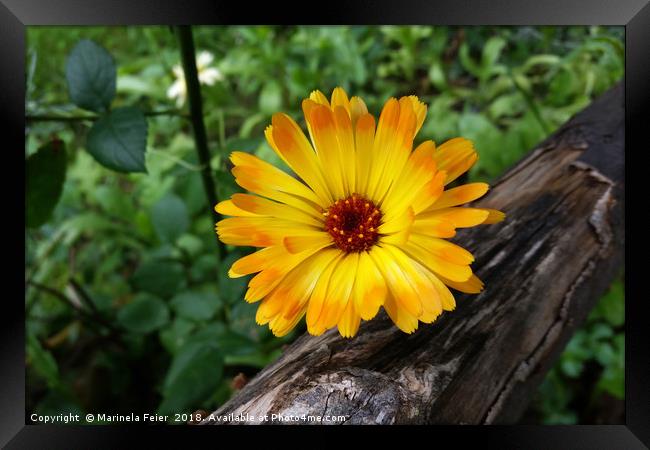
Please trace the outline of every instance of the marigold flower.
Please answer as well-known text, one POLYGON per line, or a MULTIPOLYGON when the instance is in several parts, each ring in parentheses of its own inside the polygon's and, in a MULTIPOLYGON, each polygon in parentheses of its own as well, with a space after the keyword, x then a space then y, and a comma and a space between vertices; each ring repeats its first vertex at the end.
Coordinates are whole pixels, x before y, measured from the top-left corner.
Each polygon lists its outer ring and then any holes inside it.
POLYGON ((471 142, 463 138, 454 138, 437 147, 429 139, 412 150, 413 141, 425 118, 426 106, 415 96, 387 100, 377 124, 360 97, 349 98, 343 88, 335 88, 329 101, 320 91, 314 91, 302 104, 311 143, 293 119, 282 113, 275 114, 265 132, 269 144, 299 179, 248 153, 234 151, 231 156, 236 183, 253 194, 236 194, 216 206, 217 212, 230 217, 218 222, 216 228, 219 238, 227 244, 262 248, 236 261, 228 273, 233 278, 257 273, 249 282, 245 301, 260 302, 256 316, 257 324, 267 324, 276 336, 286 335, 305 314, 308 332, 316 336, 336 326, 343 337, 353 337, 357 332, 361 320, 371 320, 382 306, 398 328, 410 334, 417 329, 419 322, 432 323, 442 312, 455 309, 455 300, 448 287, 467 293, 479 293, 484 285, 469 268, 474 259, 471 253, 446 239, 456 235, 456 229, 501 221, 505 214, 495 210, 459 206, 483 196, 489 188, 486 183, 471 183, 449 189, 444 188, 469 169, 478 158, 471 142))

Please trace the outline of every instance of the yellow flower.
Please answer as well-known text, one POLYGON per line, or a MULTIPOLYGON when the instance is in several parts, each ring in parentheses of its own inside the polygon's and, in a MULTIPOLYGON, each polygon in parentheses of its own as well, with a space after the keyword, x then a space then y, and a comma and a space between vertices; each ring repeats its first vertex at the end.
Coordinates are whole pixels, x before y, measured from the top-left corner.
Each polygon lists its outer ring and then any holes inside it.
POLYGON ((265 132, 269 144, 300 180, 250 154, 232 152, 233 173, 239 185, 254 194, 236 194, 216 206, 217 212, 230 217, 218 222, 216 228, 219 238, 227 244, 262 248, 236 261, 228 272, 232 278, 257 273, 249 282, 245 298, 249 302, 260 302, 256 316, 257 324, 267 324, 276 336, 286 335, 305 314, 309 334, 318 335, 336 326, 343 337, 355 336, 361 320, 371 320, 383 307, 397 327, 409 334, 418 328, 418 322, 431 323, 445 310, 454 310, 455 300, 448 286, 465 293, 479 293, 484 286, 468 266, 475 260, 470 252, 444 239, 453 237, 459 228, 500 221, 505 217, 500 211, 457 206, 483 196, 489 188, 486 183, 472 183, 445 190, 446 186, 470 168, 478 158, 471 141, 455 137, 436 148, 433 141, 425 141, 412 151, 413 141, 425 118, 427 107, 414 96, 387 100, 377 124, 360 97, 349 98, 343 89, 335 88, 329 101, 320 91, 314 91, 302 104, 311 143, 294 120, 282 113, 275 114, 265 132))

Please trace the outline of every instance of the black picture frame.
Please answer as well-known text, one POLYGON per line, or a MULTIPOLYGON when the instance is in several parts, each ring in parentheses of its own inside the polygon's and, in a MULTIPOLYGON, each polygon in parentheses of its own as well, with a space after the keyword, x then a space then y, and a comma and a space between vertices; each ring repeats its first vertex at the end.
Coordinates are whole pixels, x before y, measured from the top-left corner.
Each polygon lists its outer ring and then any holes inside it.
MULTIPOLYGON (((650 96, 650 0, 585 1, 577 0, 505 0, 486 2, 475 0, 417 1, 360 0, 352 1, 333 0, 299 7, 293 2, 281 7, 279 2, 260 3, 196 0, 192 1, 156 0, 123 1, 109 0, 0 0, 0 107, 3 127, 4 169, 2 177, 6 232, 5 248, 24 255, 24 250, 16 236, 23 232, 20 212, 25 206, 17 192, 17 180, 11 176, 21 162, 19 148, 25 144, 24 114, 26 26, 39 25, 267 24, 272 23, 331 24, 531 25, 624 25, 626 32, 625 94, 626 108, 626 138, 628 154, 637 164, 626 162, 626 178, 631 184, 626 201, 631 207, 625 218, 627 241, 633 236, 634 253, 642 255, 648 241, 642 228, 648 211, 648 202, 642 198, 644 176, 633 172, 644 170, 640 154, 648 149, 643 134, 650 96)), ((505 448, 635 449, 650 446, 650 353, 647 348, 648 329, 643 311, 643 263, 632 264, 632 251, 626 251, 626 372, 625 425, 527 426, 437 426, 434 431, 420 427, 394 427, 400 431, 421 433, 435 445, 450 439, 454 446, 470 443, 505 448)), ((25 424, 25 400, 24 309, 19 292, 22 268, 13 262, 14 255, 5 254, 5 282, 1 318, 0 445, 13 448, 114 448, 134 443, 133 426, 54 426, 25 424)), ((216 442, 214 433, 224 433, 226 427, 176 427, 147 426, 137 428, 137 433, 146 433, 148 439, 192 444, 198 435, 216 442)), ((251 436, 249 427, 227 427, 245 439, 251 436)), ((381 438, 386 429, 372 433, 381 438)), ((340 432, 328 431, 328 436, 336 437, 340 432)), ((147 440, 146 445, 158 445, 147 440)))

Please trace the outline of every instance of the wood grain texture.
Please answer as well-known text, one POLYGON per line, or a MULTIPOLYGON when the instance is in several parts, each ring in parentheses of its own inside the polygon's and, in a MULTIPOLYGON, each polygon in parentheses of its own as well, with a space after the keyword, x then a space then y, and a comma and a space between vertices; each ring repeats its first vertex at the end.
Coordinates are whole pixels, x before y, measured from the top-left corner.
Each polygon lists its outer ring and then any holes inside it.
POLYGON ((474 268, 487 287, 480 295, 456 294, 457 309, 444 314, 431 325, 423 324, 410 336, 397 329, 384 313, 363 325, 354 339, 342 339, 335 328, 319 337, 304 335, 291 344, 277 361, 266 368, 214 414, 346 416, 345 424, 453 423, 472 424, 511 423, 517 421, 546 372, 622 266, 624 243, 624 117, 622 84, 604 94, 526 156, 495 184, 487 196, 475 204, 505 211, 508 218, 500 224, 477 227, 459 234, 455 241, 475 254, 474 268))

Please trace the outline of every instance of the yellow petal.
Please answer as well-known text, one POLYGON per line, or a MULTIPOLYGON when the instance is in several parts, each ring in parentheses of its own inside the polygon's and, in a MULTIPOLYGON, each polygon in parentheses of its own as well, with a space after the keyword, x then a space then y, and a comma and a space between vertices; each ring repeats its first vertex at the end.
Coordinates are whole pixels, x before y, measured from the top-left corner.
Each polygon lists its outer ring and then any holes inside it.
POLYGON ((331 245, 333 241, 331 235, 326 232, 316 232, 308 234, 293 236, 288 236, 284 238, 283 243, 288 252, 294 254, 316 247, 322 248, 331 245))
POLYGON ((448 286, 453 288, 461 292, 472 294, 480 293, 483 289, 483 283, 477 276, 473 274, 467 281, 462 282, 458 282, 450 280, 440 276, 439 277, 442 282, 448 286))
POLYGON ((236 177, 247 178, 259 185, 263 192, 251 189, 250 190, 261 195, 268 196, 265 192, 276 191, 293 195, 324 207, 328 207, 328 204, 323 204, 322 200, 307 186, 290 175, 253 155, 243 152, 232 152, 230 158, 234 165, 233 173, 236 177))
POLYGON ((341 166, 343 171, 343 179, 346 196, 356 192, 355 185, 356 170, 355 166, 356 160, 355 155, 355 143, 352 123, 348 111, 341 106, 335 106, 333 109, 333 115, 336 128, 336 133, 339 144, 341 162, 341 166))
MULTIPOLYGON (((407 98, 402 98, 399 102, 399 115, 397 124, 393 130, 388 131, 390 134, 384 144, 383 150, 386 154, 386 158, 379 163, 378 170, 380 174, 375 190, 371 194, 372 198, 383 199, 390 186, 400 174, 410 155, 416 126, 416 117, 412 107, 411 101, 407 98)), ((380 130, 378 129, 377 135, 380 136, 380 130)))
POLYGON ((357 271, 359 255, 358 253, 347 253, 337 266, 331 278, 328 288, 327 295, 324 301, 321 313, 315 325, 317 329, 323 328, 328 329, 334 327, 339 321, 351 297, 352 290, 357 271))
POLYGON ((234 217, 221 220, 216 225, 216 231, 221 241, 227 244, 260 247, 268 247, 274 245, 283 245, 282 239, 288 235, 293 235, 308 234, 316 229, 314 227, 303 223, 269 217, 234 217))
POLYGON ((354 336, 357 332, 359 328, 360 322, 360 316, 357 312, 353 301, 349 301, 338 323, 338 329, 341 336, 345 338, 350 338, 354 336))
POLYGON ((444 181, 446 178, 446 171, 437 171, 435 176, 419 190, 412 202, 412 207, 416 215, 425 210, 435 203, 443 193, 444 187, 444 181))
POLYGON ((478 157, 471 141, 461 137, 451 139, 440 145, 433 155, 439 170, 443 170, 447 172, 447 178, 444 184, 448 184, 467 171, 476 161, 478 157))
POLYGON ((231 216, 246 217, 258 217, 258 214, 253 213, 242 209, 234 205, 231 200, 225 200, 218 203, 215 207, 215 211, 223 215, 231 216))
POLYGON ((393 296, 390 294, 387 296, 383 306, 388 315, 396 326, 401 330, 409 334, 413 333, 418 327, 418 319, 409 313, 404 308, 399 306, 393 296))
POLYGON ((285 114, 278 113, 273 115, 271 128, 269 129, 273 139, 270 144, 275 144, 274 150, 282 157, 290 168, 307 183, 317 196, 330 204, 333 200, 330 194, 315 153, 308 140, 293 119, 285 114))
POLYGON ((401 214, 406 208, 410 207, 422 189, 436 177, 436 165, 433 159, 429 157, 425 157, 419 158, 412 155, 409 159, 402 173, 396 180, 390 188, 385 198, 381 203, 382 210, 385 211, 384 219, 388 221, 395 215, 401 214))
POLYGON ((236 193, 231 198, 234 205, 243 210, 248 211, 263 216, 268 216, 303 223, 318 228, 323 226, 323 215, 314 216, 292 206, 275 202, 258 196, 246 194, 236 193))
POLYGON ((279 246, 273 246, 264 248, 241 258, 234 262, 228 272, 229 277, 236 278, 261 271, 270 266, 271 262, 277 260, 286 254, 286 250, 279 246))
POLYGON ((336 106, 342 106, 349 116, 350 107, 349 104, 349 100, 346 92, 340 87, 338 87, 333 90, 331 98, 331 107, 333 111, 336 106))
POLYGON ((321 201, 313 202, 305 198, 289 193, 281 192, 270 187, 270 184, 266 183, 263 176, 259 176, 257 169, 246 166, 235 166, 232 170, 236 183, 246 190, 267 198, 290 206, 290 207, 298 209, 317 219, 322 219, 322 213, 324 210, 323 204, 328 205, 321 201))
POLYGON ((285 253, 274 259, 270 260, 263 270, 256 275, 249 281, 248 288, 244 298, 247 302, 252 303, 258 301, 266 296, 275 289, 278 284, 283 280, 285 276, 299 264, 317 252, 328 252, 317 247, 308 250, 297 254, 289 254, 282 246, 282 249, 285 253))
POLYGON ((387 288, 383 276, 367 252, 361 252, 359 256, 358 268, 352 297, 355 305, 355 309, 364 320, 369 320, 375 317, 387 294, 387 288))
POLYGON ((409 239, 412 242, 441 258, 452 263, 462 265, 469 265, 474 261, 474 257, 469 251, 453 243, 443 239, 421 234, 412 234, 409 239))
POLYGON ((360 97, 354 96, 350 100, 350 115, 352 123, 353 128, 355 128, 357 122, 360 117, 368 113, 367 107, 363 100, 360 97))
POLYGON ((231 169, 237 184, 246 190, 267 198, 300 210, 318 220, 322 220, 322 214, 324 210, 323 204, 320 200, 316 203, 302 197, 272 189, 268 184, 264 183, 263 177, 255 177, 256 170, 246 166, 238 166, 231 169))
POLYGON ((434 322, 443 310, 440 294, 431 281, 428 275, 430 272, 423 266, 414 261, 412 261, 413 268, 418 272, 419 276, 425 279, 428 283, 427 288, 422 292, 421 299, 423 308, 423 312, 418 318, 418 320, 424 323, 430 323, 434 322))
POLYGON ((483 224, 493 224, 498 223, 504 220, 506 216, 503 212, 493 209, 483 209, 484 211, 488 211, 488 215, 486 219, 481 223, 483 224))
POLYGON ((416 217, 416 221, 420 219, 424 220, 431 219, 439 219, 446 220, 453 223, 455 227, 460 228, 476 226, 484 222, 489 217, 489 211, 482 209, 466 207, 450 207, 448 208, 439 209, 422 213, 416 217))
POLYGON ((468 265, 455 264, 441 258, 435 254, 416 244, 412 240, 402 247, 406 253, 423 265, 432 271, 454 281, 466 281, 471 277, 472 271, 468 265))
POLYGON ((411 227, 411 234, 417 234, 417 233, 434 237, 445 238, 455 237, 456 232, 454 223, 444 218, 439 217, 427 218, 423 218, 422 214, 416 215, 412 226, 411 227))
POLYGON ((410 206, 403 210, 400 216, 389 215, 387 221, 385 221, 379 226, 377 231, 381 234, 388 234, 408 232, 415 219, 415 214, 410 206))
POLYGON ((414 134, 417 134, 421 128, 425 119, 427 111, 427 105, 420 101, 418 97, 414 95, 406 97, 410 100, 417 119, 416 129, 414 134))
POLYGON ((449 311, 454 310, 456 305, 455 300, 452 294, 444 283, 440 280, 438 276, 429 271, 426 274, 431 281, 435 288, 438 292, 439 296, 442 306, 445 311, 449 311))
POLYGON ((327 294, 329 285, 331 281, 332 274, 345 255, 341 251, 327 249, 326 251, 336 252, 334 259, 322 269, 319 279, 308 302, 306 317, 308 332, 313 335, 320 335, 325 331, 325 327, 318 326, 318 318, 320 317, 327 294))
POLYGON ((285 319, 289 320, 305 306, 320 276, 322 267, 331 261, 337 255, 332 252, 320 251, 301 262, 292 269, 263 301, 259 307, 257 316, 262 319, 266 320, 270 320, 278 315, 282 315, 285 319))
POLYGON ((366 191, 367 195, 370 200, 377 202, 379 199, 374 196, 383 171, 391 151, 389 147, 395 141, 394 137, 398 124, 400 112, 400 107, 399 103, 395 98, 391 98, 385 104, 380 115, 373 144, 371 162, 366 191))
POLYGON ((373 161, 373 148, 375 136, 375 118, 370 114, 367 113, 360 116, 356 123, 355 134, 356 160, 356 178, 355 185, 357 192, 367 198, 369 198, 368 189, 368 182, 373 161))
POLYGON ((460 205, 473 201, 483 196, 489 190, 489 185, 485 183, 471 183, 463 185, 444 191, 438 200, 436 200, 431 207, 431 209, 438 209, 460 205))
POLYGON ((321 105, 329 106, 329 102, 326 96, 319 90, 315 90, 313 91, 312 91, 309 98, 313 101, 318 104, 323 104, 321 105))
MULTIPOLYGON (((418 293, 414 289, 408 278, 408 274, 404 272, 395 257, 395 252, 388 250, 389 246, 385 248, 378 246, 374 246, 369 253, 371 257, 385 278, 387 286, 392 295, 401 307, 405 308, 407 312, 417 318, 422 312, 422 307, 418 293)), ((396 250, 393 246, 391 250, 396 250)))
POLYGON ((280 337, 284 336, 289 333, 302 318, 304 315, 306 310, 306 306, 305 306, 295 314, 288 318, 281 315, 276 316, 270 323, 269 327, 272 332, 276 337, 280 337))
POLYGON ((342 155, 337 135, 336 128, 332 111, 329 107, 313 104, 309 107, 311 100, 306 100, 303 104, 306 119, 309 125, 310 132, 319 163, 319 164, 328 175, 326 179, 327 186, 335 199, 340 199, 346 197, 346 182, 344 177, 345 171, 343 166, 342 155))

